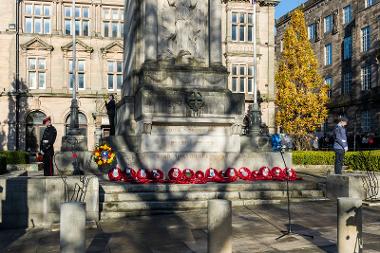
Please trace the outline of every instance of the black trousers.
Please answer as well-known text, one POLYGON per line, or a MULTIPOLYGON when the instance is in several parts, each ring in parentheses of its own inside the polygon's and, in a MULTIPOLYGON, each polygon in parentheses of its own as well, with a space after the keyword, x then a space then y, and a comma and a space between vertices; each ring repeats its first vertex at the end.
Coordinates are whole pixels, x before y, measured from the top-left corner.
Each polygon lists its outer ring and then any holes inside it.
POLYGON ((113 136, 115 135, 115 115, 111 114, 108 114, 110 126, 110 135, 113 136))
POLYGON ((334 171, 335 169, 335 174, 342 174, 342 169, 344 161, 345 151, 343 150, 335 150, 335 164, 334 171))
POLYGON ((44 151, 43 160, 44 176, 52 176, 54 175, 53 162, 54 151, 52 150, 47 150, 45 153, 44 151))

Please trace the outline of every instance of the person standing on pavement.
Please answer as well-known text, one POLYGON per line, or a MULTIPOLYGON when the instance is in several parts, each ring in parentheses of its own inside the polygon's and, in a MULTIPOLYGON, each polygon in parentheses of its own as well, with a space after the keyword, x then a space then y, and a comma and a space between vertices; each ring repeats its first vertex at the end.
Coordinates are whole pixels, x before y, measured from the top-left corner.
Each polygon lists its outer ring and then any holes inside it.
POLYGON ((46 127, 44 131, 42 139, 40 145, 41 152, 43 156, 44 177, 45 176, 53 176, 54 174, 53 164, 54 150, 54 144, 56 139, 57 133, 56 129, 52 124, 50 116, 49 117, 44 118, 43 123, 46 127))
POLYGON ((334 130, 334 141, 333 148, 335 152, 335 164, 334 171, 335 169, 335 174, 342 174, 342 169, 344 161, 344 158, 345 154, 348 150, 347 136, 345 126, 346 126, 348 122, 347 118, 343 117, 339 118, 339 122, 336 126, 334 130))

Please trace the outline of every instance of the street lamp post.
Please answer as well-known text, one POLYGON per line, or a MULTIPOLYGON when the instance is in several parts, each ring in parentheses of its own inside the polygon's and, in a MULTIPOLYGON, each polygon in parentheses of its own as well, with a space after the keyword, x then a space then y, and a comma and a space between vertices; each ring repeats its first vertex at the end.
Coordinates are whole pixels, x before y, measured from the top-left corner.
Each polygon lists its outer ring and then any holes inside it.
POLYGON ((20 67, 19 58, 19 34, 20 28, 19 30, 20 24, 19 25, 20 17, 20 1, 22 0, 16 0, 16 59, 15 84, 16 99, 15 100, 15 142, 16 140, 15 146, 16 150, 20 150, 19 124, 20 118, 19 114, 20 108, 19 104, 20 104, 20 92, 19 71, 20 67))
POLYGON ((72 50, 72 64, 71 69, 72 73, 71 77, 72 89, 72 98, 70 110, 70 125, 68 135, 78 135, 79 133, 79 124, 78 111, 79 109, 77 99, 77 88, 76 67, 76 37, 75 16, 75 0, 72 0, 72 30, 71 28, 73 41, 72 50))
POLYGON ((254 99, 250 109, 251 117, 250 135, 253 137, 257 137, 260 133, 261 119, 261 114, 260 107, 258 101, 257 77, 257 26, 256 28, 257 20, 256 7, 257 5, 256 0, 252 0, 253 8, 253 37, 254 35, 253 42, 253 66, 254 70, 253 77, 254 99))

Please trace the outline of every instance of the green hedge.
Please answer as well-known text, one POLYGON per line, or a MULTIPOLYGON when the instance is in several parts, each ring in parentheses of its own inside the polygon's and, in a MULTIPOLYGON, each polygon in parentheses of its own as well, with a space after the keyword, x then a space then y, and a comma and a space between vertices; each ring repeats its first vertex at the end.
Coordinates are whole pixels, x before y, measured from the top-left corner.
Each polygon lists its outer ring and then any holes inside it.
POLYGON ((2 174, 6 173, 7 170, 6 169, 7 162, 6 161, 6 156, 5 156, 1 154, 0 155, 0 174, 2 174))
MULTIPOLYGON (((365 151, 347 152, 345 156, 345 165, 354 170, 367 170, 365 169, 380 171, 380 150, 373 151, 365 151)), ((295 151, 292 153, 293 161, 293 165, 334 165, 335 159, 335 153, 332 151, 295 151)))
POLYGON ((1 151, 0 154, 0 156, 5 156, 6 158, 6 163, 9 164, 28 164, 29 162, 29 153, 22 151, 1 151))

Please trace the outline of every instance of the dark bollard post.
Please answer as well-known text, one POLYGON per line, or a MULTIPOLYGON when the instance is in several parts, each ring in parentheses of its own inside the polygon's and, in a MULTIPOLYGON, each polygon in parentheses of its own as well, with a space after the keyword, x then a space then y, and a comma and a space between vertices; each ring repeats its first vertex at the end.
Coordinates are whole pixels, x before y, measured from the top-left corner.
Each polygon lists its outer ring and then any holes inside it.
POLYGON ((209 200, 208 203, 208 253, 232 253, 232 206, 231 201, 227 200, 209 200))

